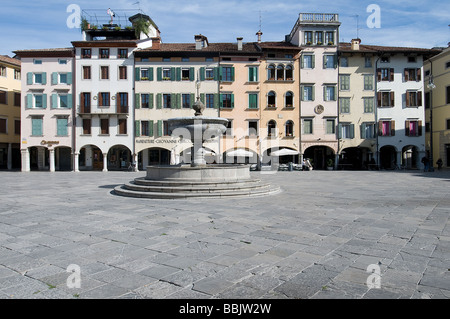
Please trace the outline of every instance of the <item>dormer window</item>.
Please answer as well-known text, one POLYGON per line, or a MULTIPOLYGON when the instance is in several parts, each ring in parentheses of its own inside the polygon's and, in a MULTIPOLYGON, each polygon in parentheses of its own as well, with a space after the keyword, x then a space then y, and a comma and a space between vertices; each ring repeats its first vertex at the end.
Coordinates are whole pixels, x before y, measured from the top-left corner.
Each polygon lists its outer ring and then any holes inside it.
POLYGON ((382 62, 380 63, 389 63, 390 60, 389 57, 381 57, 380 61, 382 62))

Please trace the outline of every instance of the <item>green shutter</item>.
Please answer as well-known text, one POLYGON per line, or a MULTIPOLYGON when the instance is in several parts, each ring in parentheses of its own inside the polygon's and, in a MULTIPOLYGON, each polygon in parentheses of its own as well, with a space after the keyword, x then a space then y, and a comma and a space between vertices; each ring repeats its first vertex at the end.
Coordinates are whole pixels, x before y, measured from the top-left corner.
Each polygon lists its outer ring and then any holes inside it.
POLYGON ((57 135, 60 136, 66 136, 69 134, 67 133, 68 119, 66 118, 58 118, 57 121, 57 135))
POLYGON ((231 108, 234 108, 234 94, 231 94, 231 108))
POLYGON ((190 67, 189 75, 190 77, 190 81, 194 81, 195 79, 195 71, 194 67, 190 67))
POLYGON ((200 97, 201 102, 205 104, 206 103, 205 100, 205 95, 206 94, 202 93, 201 92, 200 97))
POLYGON ((135 109, 140 109, 140 95, 141 94, 137 93, 135 95, 135 109))
MULTIPOLYGON (((176 81, 178 77, 176 73, 178 73, 178 70, 179 68, 172 67, 171 70, 171 81, 176 81)), ((181 68, 180 70, 180 77, 179 77, 181 81, 181 68)))
POLYGON ((67 108, 71 109, 72 107, 72 94, 68 94, 67 97, 67 108))
POLYGON ((315 55, 312 55, 311 58, 311 68, 314 69, 315 67, 315 55))
POLYGON ((51 84, 53 85, 57 85, 58 83, 58 73, 56 72, 52 72, 51 77, 51 84))
POLYGON ((154 71, 154 68, 152 67, 151 66, 148 70, 148 75, 149 81, 153 81, 154 79, 154 73, 153 75, 154 71))
POLYGON ((153 93, 149 93, 149 109, 153 109, 154 105, 154 95, 153 93))
POLYGON ((32 136, 41 136, 42 134, 42 118, 36 118, 32 119, 32 136))
POLYGON ((43 109, 47 108, 47 94, 43 94, 42 97, 42 107, 43 109))
POLYGON ((220 108, 223 108, 223 94, 219 94, 219 104, 220 108))
POLYGON ((181 68, 177 67, 179 68, 176 68, 176 81, 179 81, 183 80, 181 78, 181 68))
POLYGON ((315 86, 313 86, 315 85, 311 86, 311 90, 313 92, 311 93, 312 97, 312 101, 316 100, 315 99, 315 86))
POLYGON ((147 134, 151 137, 154 136, 154 121, 152 120, 150 120, 148 125, 149 129, 149 134, 147 134))
POLYGON ((342 124, 338 124, 338 139, 341 139, 342 137, 342 124))
POLYGON ((206 75, 206 71, 205 67, 201 67, 200 70, 200 81, 205 81, 206 75))
POLYGON ((195 94, 191 93, 190 96, 190 107, 192 108, 195 102, 195 94))
POLYGON ((301 86, 300 89, 300 100, 302 101, 306 100, 304 98, 304 86, 301 86))
POLYGON ((140 137, 140 122, 141 121, 137 120, 135 122, 135 137, 140 137))
POLYGON ((219 81, 222 81, 223 77, 223 67, 219 67, 219 72, 218 77, 219 81))
POLYGON ((233 66, 231 69, 231 80, 234 81, 235 81, 235 69, 233 66))
POLYGON ((355 131, 354 124, 351 124, 350 127, 350 138, 353 139, 355 138, 355 131))
POLYGON ((365 134, 366 128, 366 124, 364 123, 363 122, 360 126, 360 135, 361 139, 365 139, 366 138, 365 134))
POLYGON ((33 106, 33 95, 31 94, 27 94, 26 99, 26 103, 25 107, 28 108, 32 108, 33 106))
POLYGON ((161 109, 162 107, 162 94, 160 93, 158 93, 156 97, 156 107, 157 109, 161 109))
POLYGON ((219 67, 215 67, 213 70, 214 76, 214 81, 219 81, 220 79, 220 69, 219 67))
POLYGON ((67 84, 71 85, 72 83, 72 72, 68 72, 67 75, 67 84))
POLYGON ((42 74, 42 84, 45 85, 47 84, 47 74, 48 73, 44 72, 42 74))
POLYGON ((135 81, 140 81, 140 69, 141 68, 137 67, 135 69, 135 81))
POLYGON ((158 137, 161 137, 163 134, 163 122, 162 120, 158 120, 157 123, 157 128, 158 132, 157 130, 158 137))
POLYGON ((163 68, 159 67, 157 69, 157 81, 162 81, 162 69, 163 68))
POLYGON ((219 108, 219 99, 220 95, 218 94, 214 94, 214 108, 217 109, 219 108))
POLYGON ((174 95, 176 96, 176 107, 177 109, 181 109, 182 100, 181 95, 182 94, 177 93, 179 94, 174 95))
POLYGON ((33 74, 32 72, 28 72, 27 75, 27 85, 32 85, 33 83, 33 74))
POLYGON ((57 94, 52 94, 51 97, 51 108, 54 109, 52 108, 57 108, 58 104, 57 102, 58 96, 57 94))
POLYGON ((334 68, 336 69, 338 66, 338 57, 336 53, 333 57, 334 68))

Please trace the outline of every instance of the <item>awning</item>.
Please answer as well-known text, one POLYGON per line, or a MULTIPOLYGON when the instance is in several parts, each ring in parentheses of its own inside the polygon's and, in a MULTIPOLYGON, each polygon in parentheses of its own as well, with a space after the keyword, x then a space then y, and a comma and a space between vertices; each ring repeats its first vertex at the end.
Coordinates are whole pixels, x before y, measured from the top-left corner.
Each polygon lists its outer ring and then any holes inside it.
POLYGON ((238 150, 228 151, 226 154, 226 156, 233 157, 253 157, 253 153, 249 151, 247 151, 243 149, 236 149, 238 150))
POLYGON ((276 156, 293 155, 298 155, 299 153, 300 152, 290 149, 284 148, 273 152, 271 152, 271 156, 276 156))

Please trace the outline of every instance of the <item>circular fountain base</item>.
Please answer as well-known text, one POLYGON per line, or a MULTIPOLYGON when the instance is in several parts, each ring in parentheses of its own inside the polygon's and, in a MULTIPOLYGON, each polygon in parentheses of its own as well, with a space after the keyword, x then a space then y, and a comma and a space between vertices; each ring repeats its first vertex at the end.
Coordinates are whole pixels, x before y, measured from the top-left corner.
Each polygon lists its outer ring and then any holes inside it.
POLYGON ((231 165, 220 164, 216 165, 206 165, 192 166, 188 165, 168 166, 147 166, 147 176, 135 179, 131 182, 115 188, 115 193, 119 195, 132 197, 145 198, 175 199, 178 198, 217 198, 251 196, 259 196, 273 194, 280 192, 280 188, 263 182, 250 176, 250 172, 249 165, 231 165))

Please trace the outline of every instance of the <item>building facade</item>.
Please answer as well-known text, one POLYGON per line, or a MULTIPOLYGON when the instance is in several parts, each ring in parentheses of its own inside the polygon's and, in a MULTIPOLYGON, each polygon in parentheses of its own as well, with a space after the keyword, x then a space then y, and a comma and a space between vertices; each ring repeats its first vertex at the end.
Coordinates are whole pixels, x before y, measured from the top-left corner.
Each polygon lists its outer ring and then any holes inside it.
POLYGON ((21 125, 21 151, 22 171, 39 170, 48 170, 52 172, 56 170, 73 170, 73 164, 72 156, 74 143, 73 124, 74 120, 73 113, 73 48, 64 48, 62 49, 34 50, 15 51, 21 59, 22 74, 21 125))
POLYGON ((21 61, 7 56, 0 56, 0 169, 20 169, 21 165, 20 146, 20 125, 21 85, 21 61))

